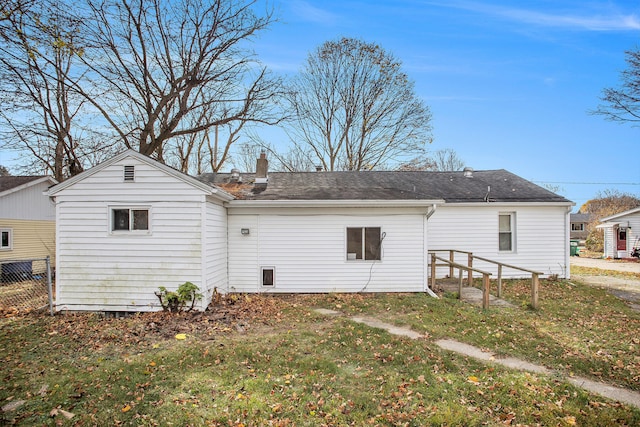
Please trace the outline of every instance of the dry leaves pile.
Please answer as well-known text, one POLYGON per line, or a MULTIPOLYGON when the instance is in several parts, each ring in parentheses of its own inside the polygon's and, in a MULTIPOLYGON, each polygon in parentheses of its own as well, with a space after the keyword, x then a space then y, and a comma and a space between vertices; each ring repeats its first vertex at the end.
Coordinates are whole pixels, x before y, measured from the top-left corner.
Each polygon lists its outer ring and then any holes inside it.
POLYGON ((145 342, 152 342, 184 335, 197 337, 204 340, 211 339, 220 334, 244 332, 249 329, 267 326, 276 327, 283 317, 283 311, 296 305, 296 296, 277 297, 260 295, 227 295, 208 307, 205 312, 182 312, 178 313, 160 312, 110 314, 84 313, 59 313, 48 325, 50 335, 70 336, 77 340, 85 340, 90 343, 97 349, 109 343, 139 344, 145 342))

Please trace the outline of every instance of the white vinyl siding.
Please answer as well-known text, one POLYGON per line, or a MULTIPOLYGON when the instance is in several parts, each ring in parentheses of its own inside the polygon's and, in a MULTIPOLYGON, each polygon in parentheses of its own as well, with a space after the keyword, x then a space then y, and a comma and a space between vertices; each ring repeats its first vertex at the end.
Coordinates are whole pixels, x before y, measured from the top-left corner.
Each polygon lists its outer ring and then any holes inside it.
POLYGON ((188 280, 203 289, 203 221, 205 197, 202 191, 145 163, 137 163, 135 182, 123 182, 123 165, 115 164, 72 185, 57 194, 57 275, 56 298, 58 310, 107 310, 142 311, 160 309, 155 293, 160 285, 173 290, 188 280), (115 206, 148 206, 152 214, 153 233, 108 233, 110 221, 110 209, 115 206))
POLYGON ((231 292, 257 292, 260 281, 260 273, 258 261, 258 239, 259 235, 257 215, 228 215, 228 256, 229 286, 228 290, 231 292), (241 229, 249 229, 249 234, 243 235, 241 229))
MULTIPOLYGON (((464 251, 470 251, 479 256, 548 274, 557 274, 563 277, 568 273, 567 259, 568 255, 568 220, 565 206, 501 206, 497 204, 491 204, 487 206, 440 206, 428 222, 429 249, 456 249, 464 251), (508 211, 512 212, 516 215, 517 227, 517 251, 504 252, 499 250, 499 228, 498 215, 508 211)), ((473 266, 497 274, 497 269, 495 265, 476 260, 473 266)), ((504 268, 503 273, 504 277, 529 277, 524 273, 517 270, 504 268)), ((466 255, 459 254, 455 261, 467 264, 466 255)), ((448 268, 438 269, 438 276, 448 274, 448 268)))
POLYGON ((228 292, 227 255, 227 220, 226 209, 220 204, 209 200, 206 206, 206 234, 205 257, 206 263, 205 267, 206 275, 206 295, 210 295, 214 289, 222 293, 228 292))
POLYGON ((230 289, 239 292, 359 292, 398 292, 423 291, 425 282, 425 258, 424 214, 403 214, 402 210, 391 210, 385 214, 368 214, 363 210, 343 210, 345 214, 341 214, 339 209, 317 210, 296 215, 276 214, 247 215, 229 214, 229 259, 230 289), (354 227, 381 227, 386 234, 381 246, 382 260, 366 262, 346 261, 346 229, 354 227), (275 287, 261 287, 261 267, 275 268, 275 287), (250 228, 250 235, 241 235, 241 228, 250 228))
POLYGON ((36 220, 55 221, 55 206, 44 193, 51 184, 49 180, 26 187, 27 188, 6 194, 0 198, 0 219, 36 220))

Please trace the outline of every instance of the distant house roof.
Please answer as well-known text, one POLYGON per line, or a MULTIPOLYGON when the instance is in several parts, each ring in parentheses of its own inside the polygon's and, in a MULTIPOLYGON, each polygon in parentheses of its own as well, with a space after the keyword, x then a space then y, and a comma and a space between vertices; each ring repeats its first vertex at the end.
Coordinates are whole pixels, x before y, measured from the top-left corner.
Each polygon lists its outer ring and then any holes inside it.
POLYGON ((255 174, 241 174, 242 183, 233 183, 230 173, 206 174, 199 177, 203 181, 223 188, 240 199, 255 200, 402 200, 443 200, 448 203, 485 202, 536 202, 573 204, 569 200, 505 170, 474 171, 471 177, 466 177, 463 172, 391 171, 293 172, 269 172, 267 185, 252 185, 255 174))
POLYGON ((53 185, 57 182, 53 178, 46 176, 0 176, 0 197, 13 191, 17 191, 21 188, 25 188, 40 183, 38 182, 49 181, 49 185, 53 185))
POLYGON ((571 213, 573 214, 570 214, 570 222, 575 223, 586 223, 590 222, 592 218, 592 214, 575 213, 571 213))
POLYGON ((637 214, 635 213, 640 213, 640 207, 637 207, 632 209, 622 212, 603 218, 599 221, 604 222, 605 222, 618 219, 625 216, 630 215, 637 214))

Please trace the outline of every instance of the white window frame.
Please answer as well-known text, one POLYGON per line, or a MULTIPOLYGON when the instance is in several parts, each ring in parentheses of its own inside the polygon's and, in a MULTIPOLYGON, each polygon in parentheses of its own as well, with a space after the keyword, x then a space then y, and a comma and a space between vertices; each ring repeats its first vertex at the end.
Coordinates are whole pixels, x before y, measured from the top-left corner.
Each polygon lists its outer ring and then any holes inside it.
POLYGON ((511 253, 516 252, 516 212, 499 212, 498 217, 498 251, 505 253, 511 253), (505 234, 510 233, 510 247, 507 249, 503 249, 501 246, 501 235, 505 234), (509 216, 509 230, 500 230, 500 218, 504 216, 509 216))
POLYGON ((13 229, 9 228, 0 228, 0 251, 10 251, 12 250, 13 242, 13 229), (8 235, 8 244, 9 245, 5 246, 2 245, 1 234, 5 233, 9 234, 8 235))
POLYGON ((384 234, 381 226, 349 226, 345 228, 345 251, 346 261, 351 262, 378 262, 382 261, 382 243, 384 234), (366 238, 366 229, 378 229, 380 233, 378 237, 378 257, 373 259, 366 259, 366 253, 367 255, 366 247, 367 243, 366 238), (362 258, 357 258, 357 253, 349 253, 349 229, 360 229, 362 233, 361 250, 362 258))
POLYGON ((142 205, 110 205, 108 208, 108 232, 112 235, 130 235, 134 234, 139 235, 147 235, 151 234, 152 228, 152 210, 150 206, 142 205), (114 229, 114 216, 116 210, 129 210, 129 220, 128 229, 114 229), (133 229, 133 221, 134 215, 131 213, 138 210, 147 211, 147 229, 133 229))

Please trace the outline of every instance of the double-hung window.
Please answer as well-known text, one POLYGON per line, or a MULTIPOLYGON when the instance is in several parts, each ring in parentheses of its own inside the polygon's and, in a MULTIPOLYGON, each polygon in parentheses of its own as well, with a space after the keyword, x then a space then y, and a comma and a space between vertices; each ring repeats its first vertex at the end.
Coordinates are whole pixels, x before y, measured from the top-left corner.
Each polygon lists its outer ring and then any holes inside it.
POLYGON ((149 223, 149 207, 113 207, 110 209, 111 221, 111 232, 147 232, 150 230, 149 223))
POLYGON ((4 228, 0 230, 0 250, 11 250, 12 248, 12 242, 13 238, 12 233, 12 229, 4 228))
POLYGON ((347 227, 347 260, 381 260, 381 227, 347 227))
POLYGON ((515 250, 515 213, 499 213, 499 251, 503 251, 507 252, 515 250))
POLYGON ((584 223, 572 223, 571 226, 571 231, 584 231, 584 223))

